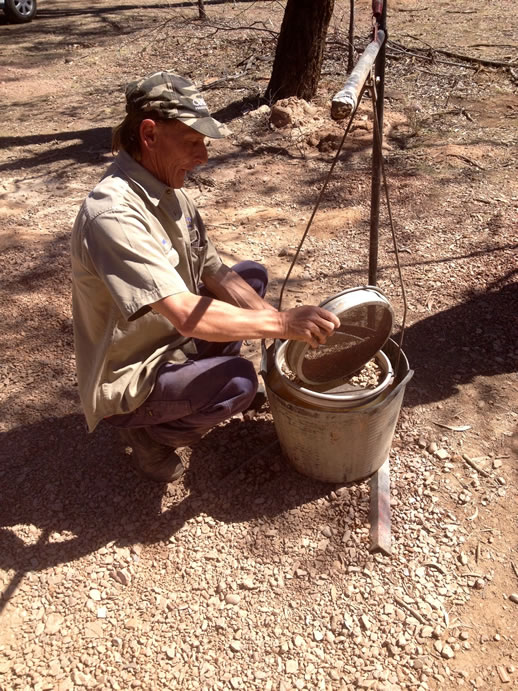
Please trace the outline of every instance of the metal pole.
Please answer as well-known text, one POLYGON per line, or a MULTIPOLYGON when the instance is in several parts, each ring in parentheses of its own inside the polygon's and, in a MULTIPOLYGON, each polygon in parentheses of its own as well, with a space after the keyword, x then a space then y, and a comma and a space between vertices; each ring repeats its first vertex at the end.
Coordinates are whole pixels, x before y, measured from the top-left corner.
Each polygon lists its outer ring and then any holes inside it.
POLYGON ((377 55, 374 72, 377 95, 377 102, 376 109, 379 126, 379 143, 375 139, 375 132, 373 131, 374 140, 372 162, 371 202, 370 219, 369 264, 369 285, 375 286, 377 282, 377 272, 379 237, 379 219, 381 184, 382 174, 381 163, 383 136, 384 94, 387 31, 386 26, 387 0, 373 0, 373 12, 375 23, 374 33, 376 38, 378 29, 382 29, 385 35, 385 39, 377 55))

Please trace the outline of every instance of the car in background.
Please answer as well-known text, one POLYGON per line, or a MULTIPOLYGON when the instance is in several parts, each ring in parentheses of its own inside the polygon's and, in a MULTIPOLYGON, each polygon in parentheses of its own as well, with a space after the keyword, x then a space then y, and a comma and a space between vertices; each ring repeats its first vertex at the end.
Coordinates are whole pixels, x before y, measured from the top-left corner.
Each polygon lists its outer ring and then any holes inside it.
POLYGON ((14 23, 24 23, 29 22, 36 16, 37 8, 37 0, 0 0, 0 7, 4 12, 8 20, 14 23))

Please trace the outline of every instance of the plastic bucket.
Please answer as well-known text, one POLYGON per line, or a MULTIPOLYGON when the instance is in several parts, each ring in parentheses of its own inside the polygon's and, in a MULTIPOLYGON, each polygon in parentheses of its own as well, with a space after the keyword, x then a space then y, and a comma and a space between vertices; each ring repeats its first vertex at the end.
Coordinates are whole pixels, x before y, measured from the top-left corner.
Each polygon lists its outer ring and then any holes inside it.
MULTIPOLYGON (((262 373, 275 427, 283 453, 296 470, 306 476, 325 482, 342 483, 360 480, 376 472, 388 457, 400 411, 406 385, 413 375, 405 355, 401 352, 397 371, 392 385, 376 398, 358 407, 348 407, 341 410, 326 410, 319 408, 318 404, 306 403, 295 399, 274 365, 273 346, 263 352, 262 373)), ((390 339, 382 349, 395 368, 400 348, 390 339)))

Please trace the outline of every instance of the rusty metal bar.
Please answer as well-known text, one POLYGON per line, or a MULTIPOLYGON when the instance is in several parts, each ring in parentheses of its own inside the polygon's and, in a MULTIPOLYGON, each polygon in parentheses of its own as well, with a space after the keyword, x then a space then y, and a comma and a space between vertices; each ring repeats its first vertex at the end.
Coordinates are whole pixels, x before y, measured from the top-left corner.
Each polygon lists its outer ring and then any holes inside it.
POLYGON ((350 116, 352 112, 356 109, 359 97, 366 81, 370 74, 378 54, 384 42, 385 36, 384 31, 378 31, 377 39, 373 40, 367 47, 361 56, 346 82, 343 89, 333 97, 331 107, 331 117, 338 121, 350 116))
MULTIPOLYGON (((373 134, 374 142, 372 161, 371 199, 370 218, 369 265, 369 285, 375 286, 377 282, 377 273, 379 238, 379 217, 382 173, 381 162, 383 139, 384 93, 386 53, 386 41, 384 40, 376 58, 374 72, 377 95, 376 111, 377 115, 379 137, 377 142, 376 133, 373 134)), ((386 24, 387 0, 382 3, 378 0, 373 0, 373 12, 375 20, 375 35, 383 34, 385 40, 387 35, 386 24)))
POLYGON ((348 73, 351 73, 354 67, 354 37, 355 15, 355 0, 350 0, 350 13, 349 24, 348 43, 349 41, 348 50, 348 73))
POLYGON ((390 475, 389 458, 385 462, 372 477, 370 481, 371 488, 370 501, 370 546, 369 551, 372 553, 381 552, 387 556, 391 556, 391 520, 390 497, 390 475))

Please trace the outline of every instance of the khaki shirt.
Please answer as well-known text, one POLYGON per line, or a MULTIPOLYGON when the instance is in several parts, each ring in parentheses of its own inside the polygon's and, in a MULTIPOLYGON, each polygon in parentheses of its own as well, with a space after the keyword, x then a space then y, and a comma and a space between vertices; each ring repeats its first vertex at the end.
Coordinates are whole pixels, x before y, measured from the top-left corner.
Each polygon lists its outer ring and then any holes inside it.
POLYGON ((185 361, 189 353, 196 353, 193 341, 182 336, 166 318, 151 310, 150 303, 186 290, 197 294, 202 275, 211 275, 218 270, 222 262, 207 236, 203 222, 194 205, 183 190, 175 190, 162 183, 126 153, 120 152, 101 180, 84 202, 75 221, 71 239, 74 333, 79 393, 90 432, 103 417, 132 411, 143 403, 153 388, 157 369, 167 361, 185 361))

